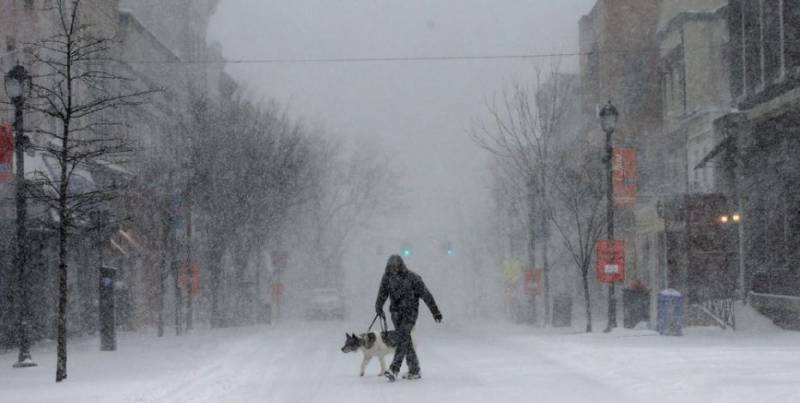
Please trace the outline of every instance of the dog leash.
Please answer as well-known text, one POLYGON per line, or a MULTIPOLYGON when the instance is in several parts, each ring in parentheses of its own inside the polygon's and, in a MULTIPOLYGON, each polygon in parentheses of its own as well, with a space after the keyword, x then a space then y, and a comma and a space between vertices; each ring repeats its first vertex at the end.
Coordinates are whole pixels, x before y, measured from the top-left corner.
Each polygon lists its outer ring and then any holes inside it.
POLYGON ((367 333, 369 333, 374 325, 376 321, 380 316, 379 314, 376 314, 375 318, 372 321, 367 330, 367 333))
POLYGON ((382 332, 387 332, 388 330, 388 326, 387 321, 385 317, 378 314, 377 313, 375 317, 372 321, 369 327, 368 328, 367 333, 369 333, 377 320, 380 316, 381 320, 381 328, 382 332))

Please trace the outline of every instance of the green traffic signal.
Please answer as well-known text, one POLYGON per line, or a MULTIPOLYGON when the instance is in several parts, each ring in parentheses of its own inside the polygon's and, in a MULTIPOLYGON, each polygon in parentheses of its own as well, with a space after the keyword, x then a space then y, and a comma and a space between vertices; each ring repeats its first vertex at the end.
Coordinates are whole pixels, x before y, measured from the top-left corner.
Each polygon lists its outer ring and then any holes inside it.
POLYGON ((401 253, 403 257, 409 257, 413 254, 412 250, 412 246, 410 242, 407 241, 402 243, 401 248, 401 253))
POLYGON ((444 253, 448 256, 453 256, 455 255, 455 251, 450 241, 446 241, 442 243, 441 248, 444 253))

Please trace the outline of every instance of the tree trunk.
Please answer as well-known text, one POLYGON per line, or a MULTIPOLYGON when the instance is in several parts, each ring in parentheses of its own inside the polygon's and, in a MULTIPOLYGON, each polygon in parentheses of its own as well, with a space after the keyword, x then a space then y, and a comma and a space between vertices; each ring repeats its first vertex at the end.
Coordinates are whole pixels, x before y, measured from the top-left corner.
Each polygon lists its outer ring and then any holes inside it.
POLYGON ((246 272, 248 259, 248 255, 244 241, 240 241, 238 246, 234 248, 235 252, 234 260, 235 264, 234 293, 233 297, 235 309, 235 319, 237 325, 242 325, 249 322, 250 317, 249 312, 249 304, 253 300, 247 296, 246 272))
POLYGON ((265 318, 265 307, 261 284, 262 270, 264 270, 264 255, 262 251, 258 250, 256 257, 255 286, 254 302, 255 306, 256 318, 256 323, 263 323, 263 318, 265 318))
MULTIPOLYGON (((182 292, 180 286, 180 267, 177 254, 177 240, 173 225, 170 230, 170 241, 168 245, 169 254, 170 270, 173 276, 173 281, 175 300, 175 315, 174 322, 176 335, 179 336, 182 334, 182 310, 183 306, 182 297, 182 292)), ((187 284, 191 285, 191 280, 187 284)))
MULTIPOLYGON (((167 275, 167 261, 168 247, 162 251, 159 266, 158 279, 159 277, 159 288, 157 310, 158 310, 157 317, 157 337, 163 337, 164 333, 164 319, 165 299, 167 275)), ((165 225, 162 234, 162 245, 168 245, 168 230, 165 225)))
POLYGON ((58 228, 59 238, 59 262, 58 279, 59 291, 57 327, 57 361, 56 382, 60 382, 67 378, 66 324, 66 314, 68 298, 67 266, 68 217, 67 205, 68 189, 68 174, 67 167, 69 152, 68 143, 69 123, 67 119, 64 123, 64 133, 62 140, 60 158, 60 170, 61 180, 59 186, 59 224, 58 228))
POLYGON ((220 309, 220 296, 219 291, 221 287, 221 264, 223 252, 220 247, 216 245, 214 240, 210 240, 209 251, 209 258, 210 282, 209 286, 211 294, 211 312, 210 323, 212 327, 222 327, 222 317, 220 309))
POLYGON ((188 211, 187 212, 187 232, 186 247, 187 245, 186 254, 187 252, 186 263, 188 280, 187 293, 187 308, 185 326, 185 333, 188 333, 192 329, 193 311, 193 302, 194 276, 195 274, 193 270, 194 264, 193 260, 192 237, 192 210, 191 199, 187 198, 188 211))
POLYGON ((592 330, 592 320, 591 305, 589 289, 588 276, 588 268, 582 268, 582 280, 584 293, 587 323, 586 324, 586 332, 591 334, 592 330))
POLYGON ((547 181, 546 175, 542 174, 542 205, 543 207, 542 228, 541 227, 543 243, 542 248, 543 279, 544 318, 544 326, 549 326, 551 322, 551 304, 550 281, 549 250, 550 232, 549 223, 550 212, 549 210, 550 206, 547 199, 548 196, 547 181))
MULTIPOLYGON (((528 269, 534 269, 536 266, 536 254, 537 244, 536 239, 539 220, 537 218, 537 207, 535 190, 535 186, 533 179, 529 179, 527 186, 528 186, 528 197, 529 203, 528 216, 529 238, 528 252, 529 264, 528 269)), ((536 300, 535 294, 528 298, 529 304, 530 315, 529 319, 530 323, 535 325, 537 323, 536 300)))
POLYGON ((543 283, 544 292, 543 290, 544 308, 545 312, 544 315, 545 327, 550 326, 552 313, 551 312, 550 274, 549 259, 549 231, 545 230, 545 235, 542 250, 543 272, 543 283))

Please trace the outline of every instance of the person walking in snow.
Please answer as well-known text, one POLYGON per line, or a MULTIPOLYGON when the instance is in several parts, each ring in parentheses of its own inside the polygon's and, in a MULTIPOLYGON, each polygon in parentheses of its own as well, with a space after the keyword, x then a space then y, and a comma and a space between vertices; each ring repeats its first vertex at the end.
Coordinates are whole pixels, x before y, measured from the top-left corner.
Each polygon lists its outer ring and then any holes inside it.
POLYGON ((437 323, 442 322, 442 315, 438 308, 434 299, 422 280, 421 276, 409 270, 400 255, 392 255, 388 260, 385 271, 381 281, 376 303, 376 311, 378 316, 385 318, 383 307, 387 299, 391 300, 389 309, 392 322, 397 333, 398 342, 393 361, 389 369, 384 374, 390 381, 394 382, 405 358, 409 371, 403 378, 407 379, 420 379, 420 366, 411 337, 411 332, 415 325, 419 310, 419 299, 423 300, 428 307, 437 323))

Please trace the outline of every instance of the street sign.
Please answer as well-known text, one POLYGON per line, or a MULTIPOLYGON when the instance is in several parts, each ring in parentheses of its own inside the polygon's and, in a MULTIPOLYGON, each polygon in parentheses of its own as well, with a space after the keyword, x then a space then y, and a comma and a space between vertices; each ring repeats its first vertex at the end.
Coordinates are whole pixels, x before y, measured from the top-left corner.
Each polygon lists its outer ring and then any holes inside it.
POLYGON ((509 258, 503 261, 503 271, 506 283, 511 284, 518 286, 518 282, 521 275, 522 270, 521 265, 516 258, 509 258))
POLYGON ((602 283, 610 283, 623 282, 625 277, 625 259, 624 242, 620 240, 602 240, 597 242, 597 265, 596 269, 598 281, 602 283))

